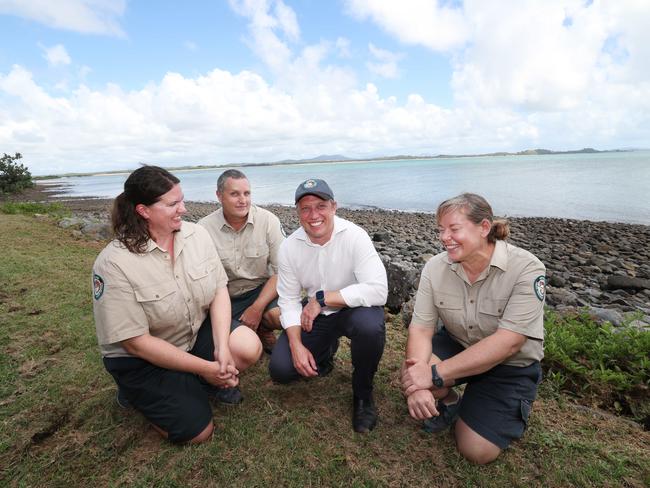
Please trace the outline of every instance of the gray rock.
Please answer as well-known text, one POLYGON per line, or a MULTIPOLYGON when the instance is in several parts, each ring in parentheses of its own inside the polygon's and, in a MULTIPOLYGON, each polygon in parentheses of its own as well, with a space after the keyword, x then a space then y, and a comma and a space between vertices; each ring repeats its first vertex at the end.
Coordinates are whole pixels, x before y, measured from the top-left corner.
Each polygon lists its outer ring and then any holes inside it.
POLYGON ((548 286, 547 291, 546 300, 549 305, 561 305, 575 306, 578 302, 578 297, 576 293, 570 291, 563 288, 559 288, 548 286))
POLYGON ((624 289, 639 290, 650 289, 650 280, 646 279, 632 277, 626 276, 614 275, 608 277, 607 284, 607 289, 624 289))
POLYGON ((384 264, 386 268, 388 281, 388 296, 386 306, 393 313, 397 313, 401 308, 403 303, 408 300, 417 286, 417 281, 419 280, 420 270, 409 264, 401 261, 384 259, 384 264))
POLYGON ((373 236, 372 240, 376 242, 387 242, 389 239, 389 234, 385 232, 375 232, 373 236))
POLYGON ((59 221, 58 225, 62 228, 80 227, 85 221, 83 218, 77 217, 66 217, 59 221))
POLYGON ((414 304, 415 300, 411 299, 405 302, 404 302, 401 308, 401 317, 404 327, 408 327, 411 321, 414 308, 414 304))
POLYGON ((106 240, 112 238, 112 230, 111 226, 107 223, 103 222, 88 222, 83 224, 81 230, 86 236, 92 239, 99 240, 106 240))
POLYGON ((549 285, 556 287, 562 287, 566 285, 566 280, 561 276, 557 274, 553 273, 549 278, 549 285))
POLYGON ((623 320, 623 316, 619 312, 615 310, 595 307, 589 307, 589 313, 597 319, 602 322, 609 322, 615 326, 620 326, 623 320))

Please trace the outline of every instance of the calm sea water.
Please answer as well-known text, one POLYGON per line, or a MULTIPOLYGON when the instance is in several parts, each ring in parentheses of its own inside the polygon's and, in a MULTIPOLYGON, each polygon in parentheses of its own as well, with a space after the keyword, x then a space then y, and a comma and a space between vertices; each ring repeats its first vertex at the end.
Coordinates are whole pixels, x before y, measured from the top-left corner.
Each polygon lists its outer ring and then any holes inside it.
MULTIPOLYGON (((259 204, 292 204, 296 185, 308 178, 323 178, 331 185, 340 206, 362 208, 371 207, 409 211, 433 212, 441 201, 464 191, 479 193, 488 199, 497 215, 557 217, 604 221, 650 224, 650 150, 632 152, 557 155, 484 157, 280 165, 241 168, 251 181, 254 201, 259 204)), ((107 175, 62 178, 45 182, 66 185, 66 192, 60 196, 83 196, 114 197, 121 192, 126 175, 107 175)), ((214 201, 217 176, 226 168, 177 171, 186 199, 192 201, 214 201)))

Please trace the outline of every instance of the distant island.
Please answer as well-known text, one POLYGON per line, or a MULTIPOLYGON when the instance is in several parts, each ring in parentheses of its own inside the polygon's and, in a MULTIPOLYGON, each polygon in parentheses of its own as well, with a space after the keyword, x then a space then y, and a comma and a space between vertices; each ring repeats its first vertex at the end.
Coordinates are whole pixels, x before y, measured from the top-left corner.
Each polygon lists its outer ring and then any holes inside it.
MULTIPOLYGON (((252 167, 297 164, 350 162, 382 161, 403 160, 460 158, 479 157, 519 156, 540 155, 585 154, 624 152, 634 151, 634 149, 599 150, 592 148, 585 148, 577 150, 556 151, 538 148, 539 149, 529 149, 517 152, 498 152, 478 154, 469 154, 453 155, 449 154, 427 155, 401 155, 383 156, 368 158, 350 158, 343 155, 322 155, 308 159, 289 159, 270 162, 236 163, 227 163, 212 165, 191 165, 168 167, 164 167, 171 171, 179 171, 237 167, 252 167)), ((128 173, 133 170, 112 170, 107 171, 84 173, 67 173, 59 175, 50 175, 34 176, 33 180, 42 180, 63 177, 74 177, 128 173)))

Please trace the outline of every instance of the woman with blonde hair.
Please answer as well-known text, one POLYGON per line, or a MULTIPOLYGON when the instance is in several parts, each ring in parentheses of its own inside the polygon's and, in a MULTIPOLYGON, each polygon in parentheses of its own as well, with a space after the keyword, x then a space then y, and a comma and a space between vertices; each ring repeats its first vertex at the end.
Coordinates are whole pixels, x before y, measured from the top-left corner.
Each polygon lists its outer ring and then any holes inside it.
POLYGON ((411 417, 424 421, 424 431, 441 432, 455 423, 455 441, 461 454, 473 463, 484 464, 493 461, 510 442, 523 436, 541 376, 540 360, 543 356, 543 310, 545 294, 545 267, 533 254, 508 243, 509 227, 507 221, 494 218, 491 207, 482 196, 465 193, 440 203, 436 216, 440 238, 446 251, 430 259, 423 269, 409 331, 405 360, 402 369, 402 385, 411 417), (466 387, 462 397, 453 387, 464 383, 466 387), (439 320, 444 326, 438 330, 439 320))

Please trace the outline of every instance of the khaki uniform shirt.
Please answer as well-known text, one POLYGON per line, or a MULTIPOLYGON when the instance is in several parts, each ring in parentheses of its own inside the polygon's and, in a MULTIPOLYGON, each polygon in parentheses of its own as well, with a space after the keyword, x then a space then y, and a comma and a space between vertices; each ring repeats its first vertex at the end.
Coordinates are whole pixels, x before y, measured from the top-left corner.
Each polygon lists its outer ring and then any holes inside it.
POLYGON ((449 335, 466 348, 493 334, 499 327, 525 335, 528 339, 520 350, 501 364, 523 367, 543 358, 543 340, 544 336, 543 311, 545 292, 545 267, 532 253, 502 241, 497 241, 490 263, 474 283, 470 284, 461 264, 450 261, 445 251, 429 260, 423 269, 419 286, 411 325, 435 328, 440 317, 449 335))
POLYGON ((106 357, 130 356, 119 342, 148 333, 164 340, 187 352, 193 347, 199 329, 208 312, 209 306, 216 294, 217 289, 227 286, 227 278, 210 237, 203 228, 195 224, 183 222, 181 229, 174 237, 174 266, 167 251, 163 251, 153 240, 149 241, 146 251, 141 254, 131 253, 117 240, 112 241, 98 256, 93 267, 93 306, 97 336, 102 355, 106 357))
POLYGON ((263 284, 273 275, 277 273, 279 247, 284 239, 284 234, 279 220, 273 213, 251 204, 248 216, 248 222, 237 232, 226 222, 222 207, 197 222, 206 228, 212 238, 228 277, 228 289, 230 297, 235 297, 252 290, 263 284))

